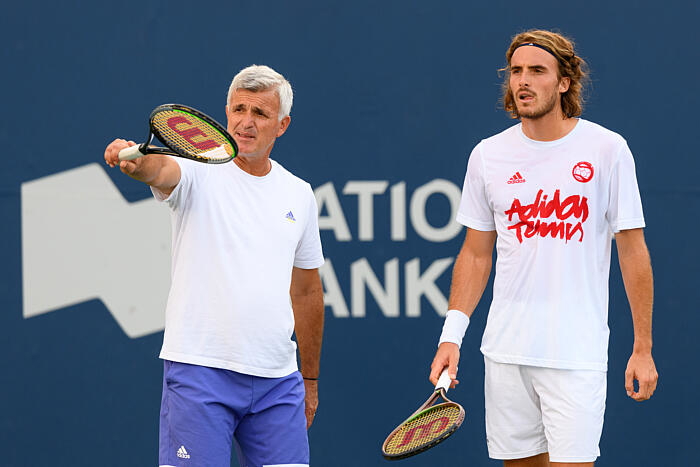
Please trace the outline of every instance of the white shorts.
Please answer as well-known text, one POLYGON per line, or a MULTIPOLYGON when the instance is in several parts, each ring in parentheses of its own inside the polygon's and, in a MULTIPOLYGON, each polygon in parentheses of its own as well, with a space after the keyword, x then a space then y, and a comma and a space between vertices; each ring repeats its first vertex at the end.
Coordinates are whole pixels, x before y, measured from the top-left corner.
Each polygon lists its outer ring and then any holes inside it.
POLYGON ((606 394, 607 372, 591 370, 568 370, 498 363, 485 357, 485 406, 487 441, 490 458, 504 460, 524 458, 547 452, 551 462, 593 462, 600 454, 599 445, 603 424, 606 394))

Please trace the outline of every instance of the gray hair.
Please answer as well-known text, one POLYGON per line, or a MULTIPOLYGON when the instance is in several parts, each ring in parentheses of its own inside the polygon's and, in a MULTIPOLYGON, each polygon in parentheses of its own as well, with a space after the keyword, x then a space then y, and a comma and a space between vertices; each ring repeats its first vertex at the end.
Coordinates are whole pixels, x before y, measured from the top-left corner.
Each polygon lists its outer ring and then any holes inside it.
POLYGON ((280 107, 278 116, 279 120, 290 115, 293 99, 293 92, 290 84, 283 76, 268 66, 260 65, 251 65, 238 73, 233 79, 229 88, 227 99, 227 105, 229 104, 234 92, 239 89, 255 92, 271 90, 275 90, 279 98, 280 107))

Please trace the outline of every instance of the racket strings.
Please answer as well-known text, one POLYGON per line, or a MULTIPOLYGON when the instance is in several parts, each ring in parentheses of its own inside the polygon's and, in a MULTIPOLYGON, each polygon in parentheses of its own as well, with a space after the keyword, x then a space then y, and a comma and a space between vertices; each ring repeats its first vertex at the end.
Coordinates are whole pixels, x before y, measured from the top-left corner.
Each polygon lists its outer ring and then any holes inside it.
POLYGON ((386 443, 384 450, 387 455, 399 455, 409 452, 438 440, 454 430, 462 421, 464 417, 464 411, 456 404, 448 403, 431 407, 403 424, 386 443))
POLYGON ((168 109, 158 112, 152 116, 152 126, 159 139, 172 148, 177 148, 193 156, 204 159, 228 159, 235 154, 235 150, 228 138, 215 127, 199 117, 184 111, 168 109))

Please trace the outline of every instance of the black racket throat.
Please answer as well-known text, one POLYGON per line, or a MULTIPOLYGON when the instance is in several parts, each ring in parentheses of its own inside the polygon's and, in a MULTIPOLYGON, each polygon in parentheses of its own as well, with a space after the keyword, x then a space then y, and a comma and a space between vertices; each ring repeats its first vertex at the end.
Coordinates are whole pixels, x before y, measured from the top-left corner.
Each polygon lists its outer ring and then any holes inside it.
POLYGON ((157 154, 173 156, 180 156, 182 155, 170 149, 164 147, 154 146, 151 145, 155 136, 151 131, 147 137, 147 141, 139 145, 139 151, 143 154, 157 154))
POLYGON ((146 141, 140 145, 139 149, 143 154, 147 153, 150 145, 151 145, 154 138, 154 134, 149 128, 149 132, 146 141))

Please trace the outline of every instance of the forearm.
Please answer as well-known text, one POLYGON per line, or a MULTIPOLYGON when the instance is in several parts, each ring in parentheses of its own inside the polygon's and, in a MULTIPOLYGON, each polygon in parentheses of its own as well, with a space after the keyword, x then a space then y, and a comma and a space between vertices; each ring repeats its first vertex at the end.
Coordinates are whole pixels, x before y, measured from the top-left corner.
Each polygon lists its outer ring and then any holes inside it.
POLYGON ((650 352, 652 347, 652 321, 653 299, 653 276, 649 253, 644 242, 640 232, 632 232, 624 235, 637 237, 633 243, 624 240, 620 242, 619 233, 617 238, 619 262, 625 288, 632 314, 634 333, 634 352, 650 352))
POLYGON ((620 265, 627 295, 630 305, 632 316, 634 332, 634 351, 650 351, 652 347, 652 321, 653 299, 653 276, 648 252, 644 249, 644 254, 639 253, 638 257, 621 259, 620 265))
POLYGON ((156 154, 150 154, 139 159, 136 164, 123 164, 122 171, 133 179, 143 182, 167 195, 171 193, 175 186, 179 183, 180 175, 179 165, 168 156, 156 154))
POLYGON ((318 378, 320 371, 320 359, 322 343, 324 319, 323 293, 320 279, 311 288, 303 293, 292 293, 291 297, 295 320, 295 332, 300 358, 302 375, 307 378, 318 378))
MULTIPOLYGON (((450 310, 457 310, 471 316, 482 296, 490 275, 492 264, 492 253, 496 238, 496 231, 480 231, 468 229, 465 239, 454 265, 450 295, 448 306, 450 310)), ((448 367, 449 375, 456 385, 457 366, 459 359, 459 348, 469 320, 458 314, 452 315, 448 312, 440 339, 441 344, 431 365, 431 372, 429 378, 432 384, 436 384, 440 375, 444 368, 448 367)))

